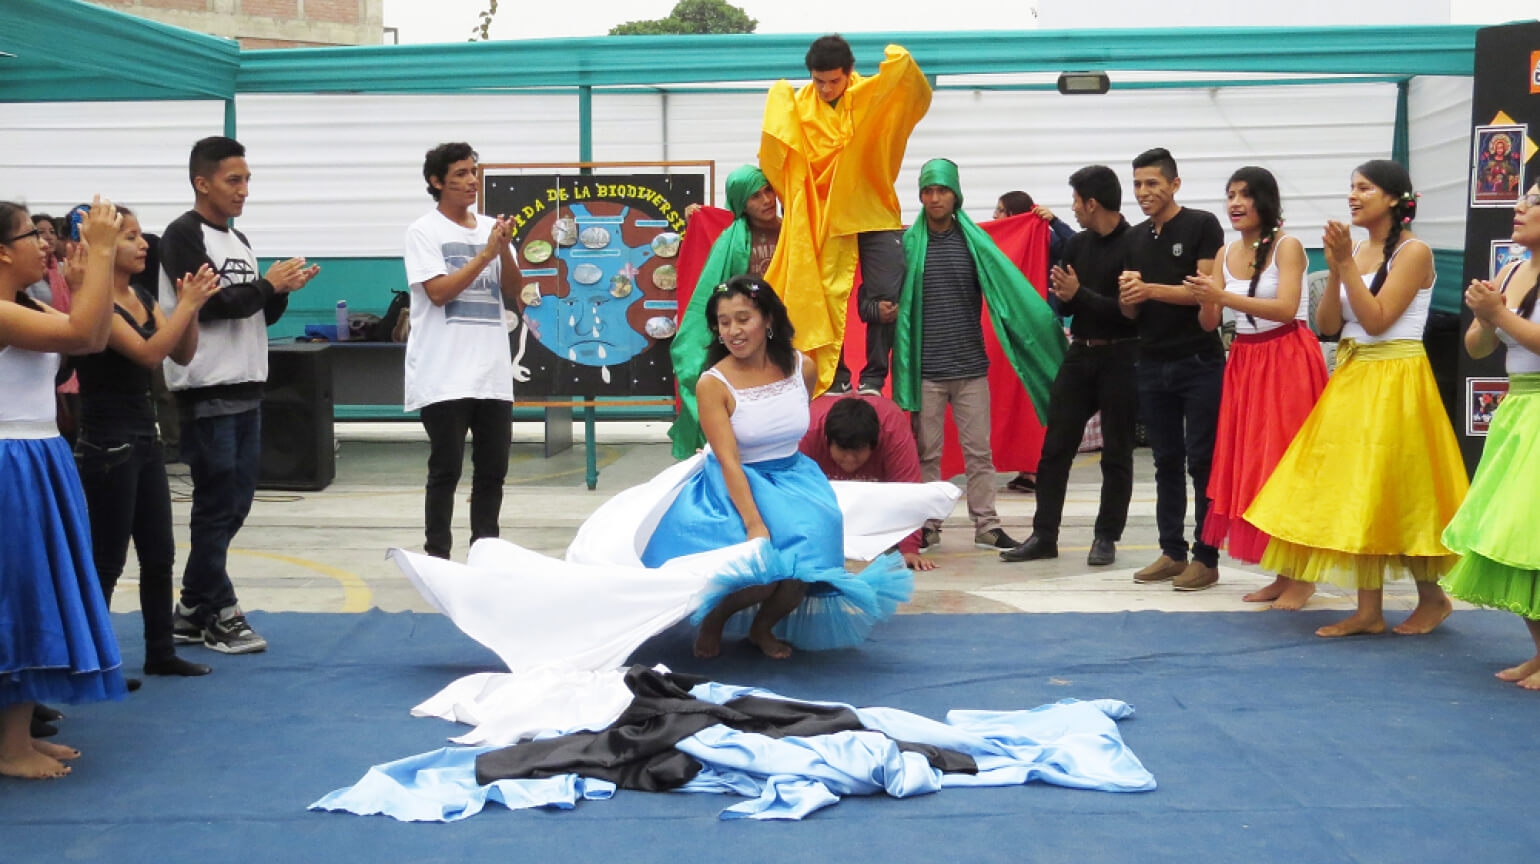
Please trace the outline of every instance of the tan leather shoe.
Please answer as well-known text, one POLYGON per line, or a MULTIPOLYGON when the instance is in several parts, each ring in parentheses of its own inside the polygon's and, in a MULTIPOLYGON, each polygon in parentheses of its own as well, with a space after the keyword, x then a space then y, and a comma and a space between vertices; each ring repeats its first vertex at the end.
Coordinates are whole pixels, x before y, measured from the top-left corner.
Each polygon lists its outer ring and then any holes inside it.
POLYGON ((1185 568, 1173 581, 1173 589, 1180 591, 1197 591, 1211 587, 1217 583, 1219 579, 1218 568, 1207 565, 1192 560, 1185 568))
POLYGON ((1136 583, 1152 583, 1170 580, 1181 574, 1186 566, 1185 562, 1177 561, 1166 555, 1162 555, 1154 562, 1134 574, 1133 578, 1136 583))

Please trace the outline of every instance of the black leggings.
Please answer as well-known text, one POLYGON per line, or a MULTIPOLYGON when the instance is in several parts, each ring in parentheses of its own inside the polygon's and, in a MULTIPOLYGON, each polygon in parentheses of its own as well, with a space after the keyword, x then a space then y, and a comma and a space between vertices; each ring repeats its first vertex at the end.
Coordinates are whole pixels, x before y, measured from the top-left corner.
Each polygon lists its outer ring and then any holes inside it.
POLYGON ((77 447, 77 459, 90 518, 94 561, 105 600, 109 604, 126 561, 128 545, 131 538, 140 564, 139 595, 143 618, 147 662, 166 660, 175 655, 172 632, 174 545, 170 494, 161 446, 154 435, 111 435, 83 428, 77 447))

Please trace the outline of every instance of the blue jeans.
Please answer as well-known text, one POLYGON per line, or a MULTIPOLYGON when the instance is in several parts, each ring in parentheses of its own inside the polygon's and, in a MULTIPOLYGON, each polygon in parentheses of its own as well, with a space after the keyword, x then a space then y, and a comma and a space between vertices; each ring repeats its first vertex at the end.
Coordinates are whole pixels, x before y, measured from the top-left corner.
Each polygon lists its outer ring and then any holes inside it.
POLYGON ((1223 355, 1197 355, 1171 359, 1140 357, 1137 375, 1140 406, 1154 460, 1157 495, 1156 520, 1161 551, 1176 561, 1186 561, 1189 548, 1184 532, 1187 501, 1184 471, 1191 477, 1195 498, 1195 537, 1191 549, 1193 559, 1208 566, 1217 566, 1218 549, 1199 540, 1209 504, 1207 490, 1218 419, 1224 367, 1223 355))
POLYGON ((184 420, 181 431, 181 455, 189 467, 193 488, 190 523, 191 547, 184 571, 181 598, 182 605, 195 610, 194 620, 201 624, 221 610, 238 604, 226 565, 229 546, 243 524, 253 501, 261 460, 261 425, 259 408, 233 415, 184 420))

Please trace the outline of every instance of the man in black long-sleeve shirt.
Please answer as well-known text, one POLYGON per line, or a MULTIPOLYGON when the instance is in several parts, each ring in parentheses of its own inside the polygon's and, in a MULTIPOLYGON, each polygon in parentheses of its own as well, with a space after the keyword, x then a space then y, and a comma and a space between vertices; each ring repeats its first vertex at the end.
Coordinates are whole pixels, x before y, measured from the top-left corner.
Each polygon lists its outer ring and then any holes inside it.
POLYGON ((176 278, 208 264, 220 275, 220 290, 200 309, 198 346, 190 364, 165 363, 167 386, 177 396, 181 423, 180 448, 192 479, 191 544, 173 624, 174 637, 178 643, 200 642, 222 653, 241 654, 265 650, 266 642, 247 625, 226 568, 228 548, 250 509, 261 464, 260 407, 267 374, 267 327, 286 311, 289 293, 304 286, 320 269, 296 257, 275 263, 259 278, 256 257, 245 237, 228 224, 242 213, 250 176, 243 145, 227 137, 210 137, 195 143, 189 161, 190 179, 195 191, 195 207, 170 223, 160 240, 160 303, 168 312, 176 305, 176 278))
POLYGON ((1020 545, 1000 554, 1004 561, 1023 561, 1058 557, 1057 544, 1068 477, 1088 420, 1100 409, 1104 439, 1101 500, 1088 564, 1105 565, 1115 561, 1115 545, 1125 528, 1132 489, 1132 455, 1138 413, 1136 367, 1138 344, 1137 326, 1120 311, 1118 281, 1125 255, 1122 248, 1129 226, 1120 214, 1122 188, 1113 169, 1094 164, 1078 170, 1068 179, 1073 191, 1073 212, 1083 230, 1065 243, 1063 264, 1055 266, 1050 275, 1051 289, 1066 315, 1072 315, 1071 344, 1054 382, 1038 475, 1032 535, 1020 545))

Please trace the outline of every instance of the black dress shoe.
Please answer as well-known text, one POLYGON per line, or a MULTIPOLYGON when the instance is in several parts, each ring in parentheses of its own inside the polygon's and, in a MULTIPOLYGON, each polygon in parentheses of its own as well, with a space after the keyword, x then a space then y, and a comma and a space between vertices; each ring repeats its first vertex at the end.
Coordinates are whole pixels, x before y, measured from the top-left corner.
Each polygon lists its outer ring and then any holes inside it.
POLYGON ((143 671, 146 675, 165 676, 196 677, 210 674, 213 668, 204 664, 195 663, 174 655, 166 659, 145 662, 143 671))
POLYGON ((1025 541, 1019 545, 1000 554, 1001 559, 1008 562, 1020 562, 1034 560, 1056 558, 1058 554, 1056 542, 1045 540, 1034 533, 1025 541))
POLYGON ((1102 566, 1112 564, 1116 559, 1115 542, 1109 539, 1098 537, 1094 539, 1087 557, 1087 564, 1093 566, 1102 566))

